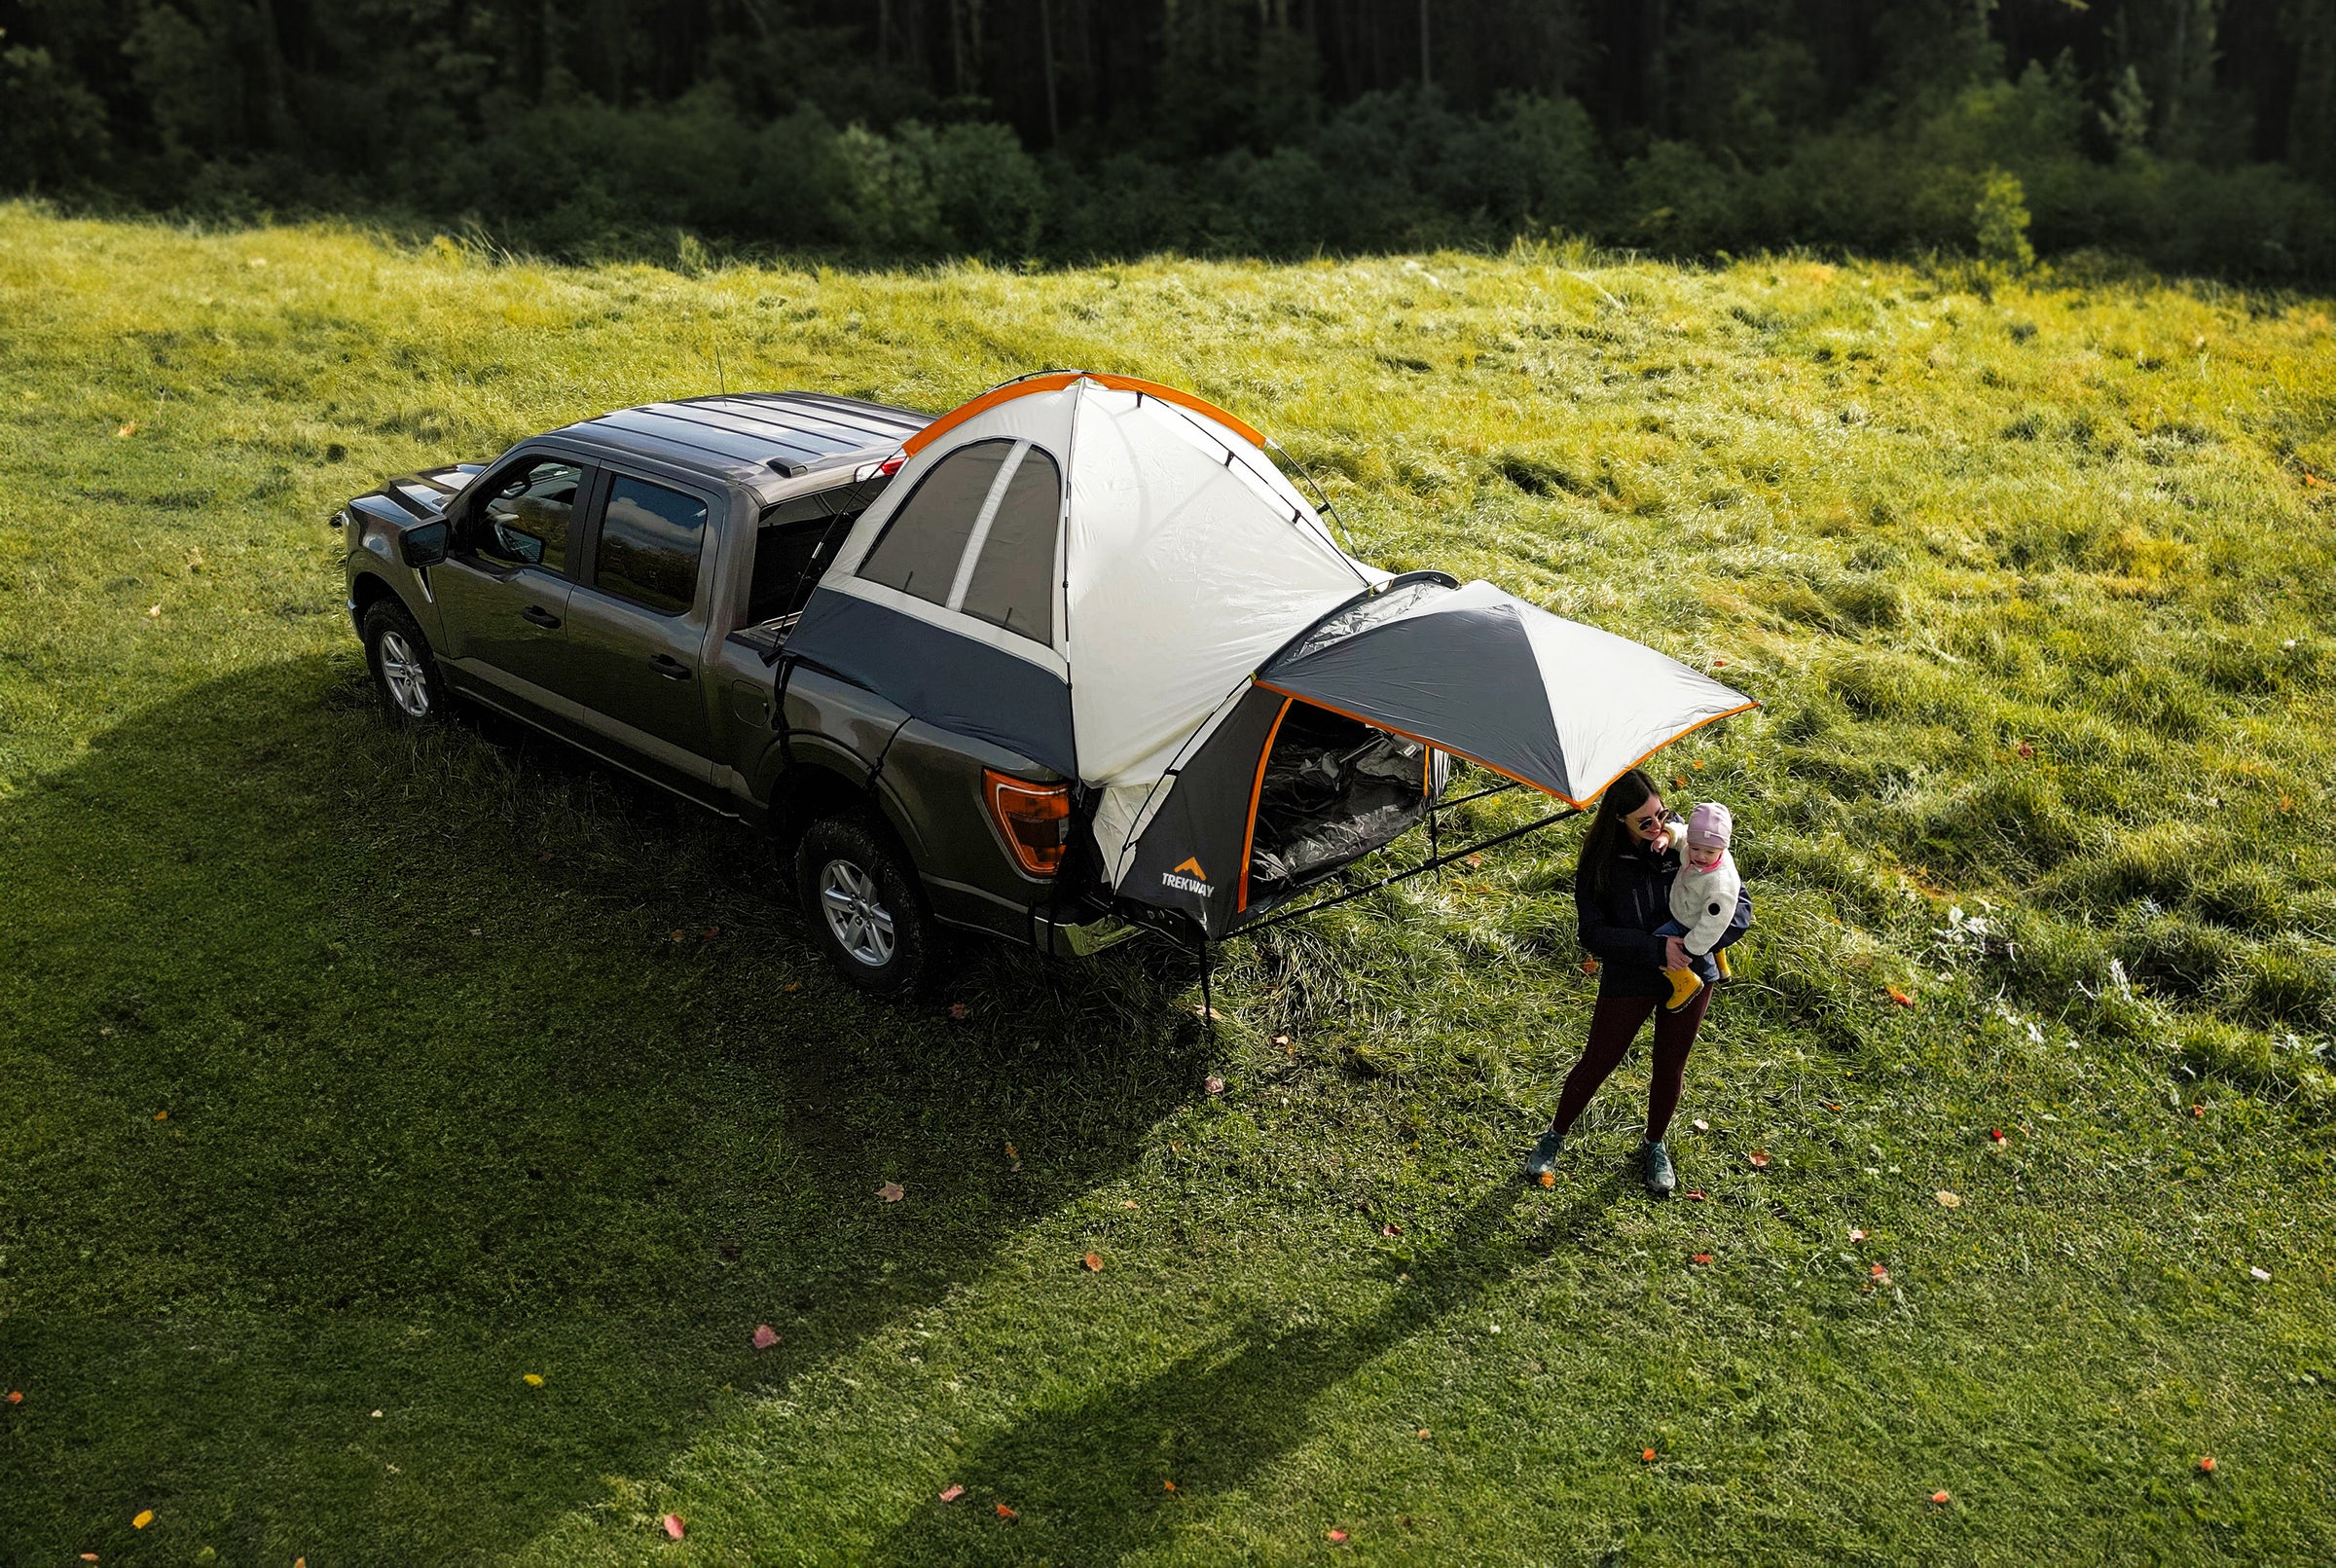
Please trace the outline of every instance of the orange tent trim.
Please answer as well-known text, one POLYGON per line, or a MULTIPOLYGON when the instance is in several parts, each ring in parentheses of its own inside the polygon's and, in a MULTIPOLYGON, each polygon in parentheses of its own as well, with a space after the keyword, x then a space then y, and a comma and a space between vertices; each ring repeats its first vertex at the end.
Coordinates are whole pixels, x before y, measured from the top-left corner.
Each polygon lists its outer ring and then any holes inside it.
POLYGON ((1036 375, 996 387, 935 419, 903 443, 902 451, 911 457, 955 427, 981 413, 1021 396, 1060 390, 1083 379, 1107 387, 1146 395, 1197 412, 1228 428, 1261 450, 1265 443, 1261 433, 1239 418, 1188 392, 1143 379, 1109 374, 1072 371, 1036 375))

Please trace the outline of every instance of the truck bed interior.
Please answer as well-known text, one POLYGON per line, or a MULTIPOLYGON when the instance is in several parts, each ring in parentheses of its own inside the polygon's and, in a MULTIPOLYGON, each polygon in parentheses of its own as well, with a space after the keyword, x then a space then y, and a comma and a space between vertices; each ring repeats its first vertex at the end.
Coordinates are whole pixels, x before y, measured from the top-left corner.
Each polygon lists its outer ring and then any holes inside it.
POLYGON ((1263 769, 1249 868, 1250 909, 1288 895, 1390 842, 1425 816, 1426 747, 1304 703, 1294 703, 1282 720, 1263 769))

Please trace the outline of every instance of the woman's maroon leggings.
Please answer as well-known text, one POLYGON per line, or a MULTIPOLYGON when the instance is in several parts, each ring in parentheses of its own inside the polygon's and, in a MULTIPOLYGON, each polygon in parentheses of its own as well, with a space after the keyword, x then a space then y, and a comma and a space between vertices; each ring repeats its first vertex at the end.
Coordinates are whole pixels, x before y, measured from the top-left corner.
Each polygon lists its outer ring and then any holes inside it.
POLYGON ((1567 1076, 1551 1127, 1560 1134, 1568 1132, 1593 1095, 1620 1063, 1651 1012, 1655 1016, 1654 1054, 1645 1137, 1650 1141, 1662 1140, 1683 1092, 1685 1065, 1713 992, 1708 984, 1677 1012, 1660 1011, 1661 997, 1601 996, 1596 1002, 1584 1054, 1567 1076))

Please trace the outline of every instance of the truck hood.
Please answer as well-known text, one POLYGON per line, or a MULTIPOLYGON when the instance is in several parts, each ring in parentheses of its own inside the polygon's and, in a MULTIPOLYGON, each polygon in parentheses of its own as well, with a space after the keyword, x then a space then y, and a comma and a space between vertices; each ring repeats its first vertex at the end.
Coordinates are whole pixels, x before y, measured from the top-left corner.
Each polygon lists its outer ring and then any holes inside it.
MULTIPOLYGON (((385 482, 381 488, 359 500, 383 499, 417 524, 438 521, 469 483, 485 468, 481 463, 460 463, 401 476, 385 482)), ((379 513, 378 506, 366 509, 379 513)))

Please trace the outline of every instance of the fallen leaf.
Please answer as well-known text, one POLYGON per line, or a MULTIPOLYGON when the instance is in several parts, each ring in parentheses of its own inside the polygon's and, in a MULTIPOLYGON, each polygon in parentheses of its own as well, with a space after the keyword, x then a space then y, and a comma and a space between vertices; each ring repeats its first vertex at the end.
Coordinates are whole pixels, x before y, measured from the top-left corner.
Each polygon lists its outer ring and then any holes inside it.
POLYGON ((1643 1463, 1652 1464, 1658 1459, 1657 1450, 1651 1447, 1642 1449, 1641 1458, 1643 1463))
POLYGON ((784 992, 790 993, 800 990, 800 982, 789 982, 782 988, 784 992))
POLYGON ((1349 1538, 1347 1532, 1335 1528, 1326 1529, 1326 1539, 1334 1544, 1344 1544, 1349 1538))
POLYGON ((1747 1156, 1750 1163, 1757 1168, 1767 1168, 1771 1162, 1771 1157, 1766 1149, 1755 1149, 1747 1156))
POLYGON ((147 618, 159 618, 164 608, 159 602, 150 606, 146 612, 147 618))
POLYGON ((1004 1145, 1005 1153, 1009 1160, 1019 1160, 1018 1148, 1010 1141, 1004 1145))
POLYGON ((2258 1266, 2249 1268, 2250 1276, 2259 1282, 2269 1282, 2272 1278, 2272 1273, 2258 1266))
POLYGON ((2016 754, 2025 759, 2034 757, 2035 749, 2032 744, 2024 741, 2015 748, 2016 754))
POLYGON ((1103 1267, 1103 1260, 1098 1253, 1088 1252, 1084 1257, 1082 1260, 1084 1268, 1090 1272, 1100 1272, 1103 1267))
POLYGON ((710 941, 718 937, 721 930, 717 927, 709 927, 700 931, 701 939, 710 941))
POLYGON ((1214 1096, 1222 1094, 1225 1087, 1225 1080, 1221 1076, 1212 1075, 1204 1079, 1204 1091, 1209 1095, 1214 1096))
POLYGON ((964 1495, 965 1487, 961 1484, 954 1483, 937 1493, 938 1500, 944 1503, 953 1503, 958 1500, 964 1495))
POLYGON ((1700 1117, 1692 1121, 1692 1126, 1698 1131, 1706 1132, 1710 1130, 1708 1122, 1700 1117))
POLYGON ((884 1201, 890 1203, 900 1201, 904 1196, 904 1189, 899 1184, 888 1181, 880 1186, 876 1194, 884 1201))
POLYGON ((1211 1022, 1220 1021, 1223 1015, 1221 1011, 1212 1007, 1200 1005, 1195 1005, 1192 1010, 1195 1016, 1211 1022))
POLYGON ((1867 1233, 1863 1228, 1851 1227, 1848 1231, 1848 1239, 1852 1242, 1861 1242, 1866 1239, 1867 1233))
POLYGON ((118 439, 125 439, 134 436, 139 427, 136 421, 132 420, 122 424, 115 433, 118 439))
POLYGON ((158 1111, 154 1115, 153 1119, 157 1121, 163 1121, 168 1119, 168 1112, 165 1110, 162 1111, 158 1111))
POLYGON ((1484 862, 1482 855, 1478 853, 1472 853, 1464 857, 1464 863, 1474 867, 1481 867, 1484 862))
POLYGON ((951 1003, 948 1009, 948 1016, 954 1021, 965 1021, 970 1014, 970 1009, 968 1005, 961 1002, 951 1003))
POLYGON ((523 1382, 531 1387, 542 1387, 545 1381, 542 1375, 534 1372, 528 1372, 523 1374, 523 1382))
POLYGON ((684 1538, 686 1526, 683 1519, 676 1513, 669 1513, 663 1516, 662 1525, 665 1532, 671 1539, 678 1541, 684 1538))
POLYGON ((2291 812, 2293 807, 2291 795, 2283 792, 2280 798, 2278 809, 2283 813, 2291 812))
POLYGON ((142 1510, 133 1516, 130 1522, 133 1528, 142 1530, 152 1522, 155 1516, 153 1510, 142 1510))
POLYGON ((85 1562, 96 1562, 100 1560, 98 1554, 93 1552, 81 1552, 78 1559, 85 1562))
POLYGON ((1705 763, 1700 759, 1696 759, 1691 762, 1691 768, 1697 771, 1704 769, 1705 763))
POLYGON ((1730 661, 1723 659, 1715 659, 1713 662, 1713 668, 1725 668, 1730 661))
POLYGON ((1931 1494, 1930 1500, 1933 1504, 1944 1505, 1951 1501, 1951 1495, 1946 1489, 1940 1489, 1931 1494))
POLYGON ((24 1397, 20 1390, 10 1390, 5 1396, 7 1404, 18 1405, 21 1404, 24 1397))
POLYGON ((1713 1255, 1706 1253, 1692 1254, 1691 1261, 1696 1264, 1702 1265, 1710 1264, 1713 1260, 1713 1255))
POLYGON ((1390 1222, 1383 1223, 1380 1234, 1384 1237, 1392 1238, 1402 1236, 1403 1228, 1398 1224, 1390 1222))
POLYGON ((1546 1188, 1554 1188, 1554 1172, 1545 1170, 1538 1178, 1540 1185, 1546 1188))
POLYGON ((1874 1263, 1871 1269, 1871 1276, 1876 1282, 1886 1283, 1890 1280, 1890 1275, 1885 1266, 1880 1263, 1874 1263))
POLYGON ((1599 966, 1598 961, 1594 959, 1586 959, 1581 966, 1583 973, 1593 975, 1598 972, 1599 966))
POLYGON ((1163 1479, 1163 1491, 1169 1493, 1173 1493, 1177 1491, 1176 1483, 1173 1480, 1163 1479))
POLYGON ((1950 1209, 1960 1208, 1962 1200, 1959 1195, 1950 1190, 1940 1189, 1933 1195, 1940 1206, 1950 1209))
POLYGON ((670 938, 674 943, 679 943, 685 940, 686 932, 677 929, 671 931, 670 938))
POLYGON ((1894 986, 1887 986, 1885 992, 1890 1001, 1898 1006, 1912 1008, 1915 1004, 1915 1000, 1913 996, 1894 986))
POLYGON ((752 1331, 751 1343, 756 1350, 767 1350, 779 1342, 779 1334, 768 1324, 760 1324, 752 1331))
POLYGON ((2202 1473, 2212 1474, 2216 1469, 2216 1460, 2210 1455, 2201 1457, 2198 1462, 2198 1468, 2202 1473))
POLYGON ((539 854, 537 862, 545 864, 551 863, 555 858, 553 852, 546 851, 539 854))
POLYGON ((370 1417, 376 1419, 383 1418, 384 1412, 378 1408, 370 1412, 370 1417))
POLYGON ((1840 1103, 1832 1102, 1820 1102, 1827 1111, 1837 1112, 1841 1111, 1842 1107, 1840 1103))
POLYGON ((1417 1429, 1417 1437, 1421 1440, 1428 1440, 1431 1436, 1431 1429, 1424 1427, 1417 1429))
POLYGON ((1002 1502, 995 1505, 995 1511, 998 1517, 1006 1520, 1011 1520, 1018 1517, 1017 1512, 1002 1502))
POLYGON ((2203 1119, 2205 1112, 2205 1108, 2201 1105, 2191 1107, 2194 1118, 2203 1119))
POLYGON ((1990 1136, 1992 1141, 1999 1144, 2005 1142, 2005 1136, 2001 1129, 1990 1129, 1990 1136))
POLYGON ((1683 1195, 1688 1199, 1694 1201, 1703 1201, 1707 1198, 1705 1191, 1701 1189, 1688 1189, 1683 1195))

